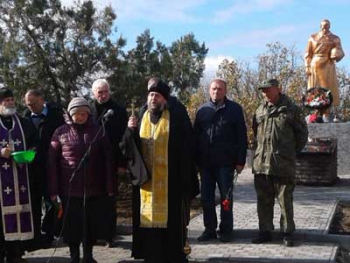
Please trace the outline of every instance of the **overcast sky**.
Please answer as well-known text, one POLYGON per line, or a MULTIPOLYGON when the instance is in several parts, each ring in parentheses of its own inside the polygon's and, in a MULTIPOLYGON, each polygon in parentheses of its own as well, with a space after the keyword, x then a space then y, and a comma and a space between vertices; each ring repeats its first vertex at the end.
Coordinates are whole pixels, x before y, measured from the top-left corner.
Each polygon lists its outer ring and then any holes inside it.
MULTIPOLYGON (((288 47, 294 45, 303 55, 310 34, 318 32, 321 20, 325 18, 331 20, 331 31, 342 39, 342 45, 346 55, 337 66, 344 66, 350 71, 350 39, 349 22, 350 0, 219 0, 112 0, 95 0, 95 5, 101 7, 111 4, 116 12, 117 16, 116 25, 118 29, 118 35, 123 35, 127 40, 127 46, 125 51, 135 47, 135 38, 148 28, 155 39, 167 45, 192 31, 198 41, 205 42, 209 50, 206 61, 206 66, 208 71, 216 70, 219 63, 225 58, 254 63, 256 62, 256 56, 266 51, 266 44, 278 41, 288 47)), ((72 1, 64 0, 62 2, 69 5, 72 1)))

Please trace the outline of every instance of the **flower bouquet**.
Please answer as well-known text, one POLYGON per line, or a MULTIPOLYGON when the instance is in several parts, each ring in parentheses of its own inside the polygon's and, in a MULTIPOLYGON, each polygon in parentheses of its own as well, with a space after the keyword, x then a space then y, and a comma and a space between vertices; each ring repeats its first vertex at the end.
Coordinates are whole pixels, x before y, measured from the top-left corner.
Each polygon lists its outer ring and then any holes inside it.
POLYGON ((305 107, 313 109, 325 109, 331 106, 333 100, 332 96, 331 91, 325 88, 319 87, 315 87, 308 89, 306 93, 303 97, 303 103, 305 107))

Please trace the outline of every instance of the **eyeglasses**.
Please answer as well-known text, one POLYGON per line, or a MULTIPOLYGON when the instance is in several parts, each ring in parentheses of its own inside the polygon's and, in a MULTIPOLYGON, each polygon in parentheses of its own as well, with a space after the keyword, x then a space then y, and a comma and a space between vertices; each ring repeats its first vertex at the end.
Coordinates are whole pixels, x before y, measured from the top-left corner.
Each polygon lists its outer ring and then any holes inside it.
POLYGON ((33 102, 26 103, 27 107, 32 107, 36 105, 38 101, 37 100, 33 102))

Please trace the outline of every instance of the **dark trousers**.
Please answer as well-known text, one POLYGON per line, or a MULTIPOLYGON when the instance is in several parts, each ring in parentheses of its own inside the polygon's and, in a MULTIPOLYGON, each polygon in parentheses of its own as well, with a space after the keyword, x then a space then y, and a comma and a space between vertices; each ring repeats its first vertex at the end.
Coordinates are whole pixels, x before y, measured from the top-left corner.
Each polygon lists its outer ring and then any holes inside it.
POLYGON ((255 174, 254 179, 254 184, 257 195, 257 209, 259 221, 259 231, 272 231, 274 228, 273 222, 275 198, 278 200, 281 210, 280 222, 280 226, 281 232, 290 234, 294 233, 295 229, 293 203, 293 194, 295 186, 295 183, 293 178, 284 177, 272 175, 259 174, 255 174))
POLYGON ((217 183, 220 193, 221 205, 221 209, 220 213, 221 217, 221 221, 219 227, 221 233, 231 233, 233 230, 232 191, 233 183, 233 174, 234 170, 233 167, 216 167, 212 168, 205 168, 201 169, 201 198, 203 210, 203 215, 204 225, 206 230, 211 232, 215 232, 217 227, 218 222, 216 213, 215 204, 215 193, 216 185, 217 183), (229 209, 227 210, 223 209, 222 201, 226 199, 227 197, 230 201, 229 209))
POLYGON ((41 249, 42 245, 41 232, 41 214, 42 216, 41 209, 41 203, 42 199, 41 192, 40 192, 36 190, 32 190, 31 193, 31 197, 32 213, 33 217, 34 235, 34 239, 33 239, 23 242, 23 246, 24 250, 29 251, 34 251, 40 249, 41 249))
POLYGON ((54 237, 56 217, 56 213, 54 204, 49 197, 43 197, 44 207, 45 207, 45 211, 43 215, 42 223, 42 227, 41 229, 45 236, 48 240, 53 240, 54 237))
POLYGON ((106 216, 111 219, 107 221, 109 222, 109 226, 106 227, 110 230, 107 233, 106 241, 108 242, 112 242, 116 232, 117 218, 117 210, 116 200, 117 200, 116 196, 108 196, 107 198, 106 207, 107 205, 106 216))
MULTIPOLYGON (((155 228, 140 228, 139 231, 141 231, 144 239, 141 250, 143 255, 141 258, 143 258, 145 263, 188 263, 188 261, 185 254, 181 252, 181 256, 175 258, 169 257, 170 253, 169 251, 174 249, 169 242, 169 235, 167 229, 155 228)), ((141 257, 136 257, 139 258, 141 257)))
POLYGON ((21 242, 19 241, 8 241, 4 242, 4 248, 3 255, 1 256, 5 257, 6 256, 7 261, 10 261, 14 259, 21 258, 23 255, 24 254, 21 246, 21 242))
MULTIPOLYGON (((80 243, 72 242, 68 243, 68 244, 70 251, 71 263, 79 263, 80 261, 80 243)), ((85 245, 83 253, 83 263, 87 263, 94 262, 93 255, 93 247, 94 243, 88 242, 85 245)))
POLYGON ((63 233, 63 238, 65 242, 69 244, 72 259, 77 257, 78 248, 81 243, 83 243, 84 251, 84 257, 88 263, 89 262, 89 258, 92 259, 92 249, 97 239, 104 239, 106 240, 109 235, 111 218, 107 215, 110 213, 106 211, 110 206, 106 205, 111 198, 106 195, 101 196, 92 196, 86 197, 85 206, 83 197, 73 197, 69 198, 63 195, 62 200, 63 208, 66 218, 63 233))

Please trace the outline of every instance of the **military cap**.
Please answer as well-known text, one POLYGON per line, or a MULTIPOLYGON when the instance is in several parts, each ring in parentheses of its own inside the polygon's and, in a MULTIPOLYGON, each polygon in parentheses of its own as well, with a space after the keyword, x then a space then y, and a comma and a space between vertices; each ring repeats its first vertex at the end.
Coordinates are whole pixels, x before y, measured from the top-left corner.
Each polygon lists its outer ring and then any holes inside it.
POLYGON ((276 79, 269 79, 267 80, 266 80, 260 85, 258 89, 261 90, 259 89, 263 89, 273 87, 279 87, 279 81, 276 79))

